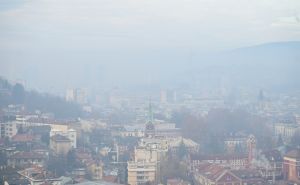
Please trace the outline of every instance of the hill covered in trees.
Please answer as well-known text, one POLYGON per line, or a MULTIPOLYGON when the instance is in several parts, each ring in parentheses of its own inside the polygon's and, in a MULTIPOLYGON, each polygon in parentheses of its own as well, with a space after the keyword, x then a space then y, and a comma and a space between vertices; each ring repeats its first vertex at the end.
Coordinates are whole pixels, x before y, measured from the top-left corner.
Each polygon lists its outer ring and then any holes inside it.
POLYGON ((4 108, 11 104, 20 105, 24 105, 25 109, 30 112, 33 112, 37 110, 44 112, 50 113, 54 114, 56 118, 60 119, 69 118, 76 118, 82 115, 82 111, 81 107, 77 104, 70 102, 66 101, 60 97, 55 96, 41 93, 24 89, 23 85, 18 83, 12 84, 5 79, 0 78, 0 109, 4 108))
POLYGON ((276 146, 276 142, 272 136, 272 131, 268 124, 266 119, 249 113, 243 110, 231 110, 218 108, 220 109, 211 109, 206 116, 197 116, 193 115, 187 110, 182 111, 174 112, 172 118, 172 122, 176 123, 177 127, 181 128, 184 137, 192 139, 197 142, 201 145, 201 150, 205 152, 213 154, 220 153, 224 153, 224 140, 228 137, 237 133, 242 133, 247 135, 252 134, 256 137, 257 141, 257 147, 260 149, 269 149, 276 146))

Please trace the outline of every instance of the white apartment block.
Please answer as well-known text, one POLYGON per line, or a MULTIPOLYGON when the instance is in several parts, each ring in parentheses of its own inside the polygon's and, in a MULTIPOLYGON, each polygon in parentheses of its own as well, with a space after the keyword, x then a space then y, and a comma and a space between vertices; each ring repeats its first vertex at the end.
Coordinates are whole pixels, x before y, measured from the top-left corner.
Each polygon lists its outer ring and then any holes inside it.
POLYGON ((275 137, 276 136, 280 136, 284 139, 287 140, 291 139, 291 138, 295 133, 296 131, 300 130, 299 127, 300 129, 299 125, 295 124, 277 123, 274 126, 275 137))
POLYGON ((17 123, 16 121, 12 121, 10 122, 0 123, 0 138, 4 138, 6 137, 10 138, 17 134, 17 123))

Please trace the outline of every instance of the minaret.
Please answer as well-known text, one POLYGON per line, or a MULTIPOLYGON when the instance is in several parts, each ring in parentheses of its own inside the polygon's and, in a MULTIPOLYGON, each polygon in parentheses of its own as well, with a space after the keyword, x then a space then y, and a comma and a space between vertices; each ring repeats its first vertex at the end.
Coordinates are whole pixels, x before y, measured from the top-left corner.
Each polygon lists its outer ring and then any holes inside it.
POLYGON ((151 98, 149 101, 148 116, 148 120, 146 124, 145 131, 145 137, 152 138, 155 136, 155 127, 153 123, 153 114, 152 109, 151 98))

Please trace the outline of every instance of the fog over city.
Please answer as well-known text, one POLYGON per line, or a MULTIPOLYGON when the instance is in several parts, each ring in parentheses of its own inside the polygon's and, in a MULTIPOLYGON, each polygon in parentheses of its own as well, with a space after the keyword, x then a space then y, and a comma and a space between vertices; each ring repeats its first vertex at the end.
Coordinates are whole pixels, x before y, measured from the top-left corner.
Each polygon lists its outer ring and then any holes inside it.
MULTIPOLYGON (((54 1, 50 0, 34 1, 2 1, 0 12, 0 30, 1 74, 9 79, 26 81, 26 85, 40 91, 49 91, 62 94, 66 88, 75 86, 93 88, 121 86, 139 86, 150 82, 158 86, 172 86, 182 83, 187 83, 196 75, 203 72, 230 79, 236 77, 233 73, 245 70, 251 74, 264 66, 271 69, 262 72, 277 76, 283 65, 289 63, 285 71, 295 70, 299 65, 295 61, 299 56, 299 43, 287 41, 298 41, 300 28, 300 3, 296 0, 281 1, 259 0, 252 1, 244 0, 239 1, 233 0, 220 1, 202 0, 190 0, 140 1, 132 0, 100 1, 88 0, 84 2, 80 1, 54 1), (254 48, 247 53, 235 49, 275 42, 280 43, 254 48), (243 68, 246 59, 248 63, 256 63, 254 68, 243 68), (238 54, 239 58, 226 54, 233 51, 238 54), (211 55, 220 57, 211 62, 211 55), (248 60, 249 55, 258 60, 254 61, 248 60), (272 62, 279 57, 283 60, 272 62), (225 52, 226 58, 222 59, 225 52), (237 62, 232 62, 232 58, 237 62)), ((283 77, 297 78, 293 73, 283 77)), ((204 79, 201 83, 207 83, 208 78, 204 79)))
POLYGON ((300 185, 300 0, 0 0, 0 184, 9 185, 217 185, 300 185))

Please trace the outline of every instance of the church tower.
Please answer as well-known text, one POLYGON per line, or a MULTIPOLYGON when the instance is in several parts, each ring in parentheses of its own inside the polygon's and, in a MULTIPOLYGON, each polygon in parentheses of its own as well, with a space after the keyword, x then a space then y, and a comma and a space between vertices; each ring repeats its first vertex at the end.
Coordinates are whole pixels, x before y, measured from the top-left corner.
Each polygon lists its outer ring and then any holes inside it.
POLYGON ((251 165, 251 163, 255 156, 256 143, 256 139, 254 135, 249 135, 248 139, 247 140, 248 159, 248 165, 251 165))
POLYGON ((148 118, 145 128, 145 137, 149 138, 153 138, 155 135, 155 127, 153 121, 153 115, 152 108, 151 99, 149 103, 148 114, 148 118))

